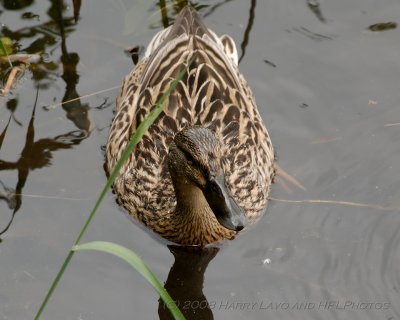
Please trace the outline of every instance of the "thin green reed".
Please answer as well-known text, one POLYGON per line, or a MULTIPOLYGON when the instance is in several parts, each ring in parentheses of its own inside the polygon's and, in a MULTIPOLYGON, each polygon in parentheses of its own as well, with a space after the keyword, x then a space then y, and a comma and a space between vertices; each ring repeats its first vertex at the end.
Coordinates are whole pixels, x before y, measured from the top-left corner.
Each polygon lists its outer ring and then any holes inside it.
MULTIPOLYGON (((72 249, 77 246, 85 233, 95 214, 106 194, 109 190, 113 182, 117 176, 122 166, 129 157, 134 148, 151 125, 162 112, 166 104, 166 100, 169 95, 175 88, 187 72, 192 60, 189 60, 186 67, 182 69, 176 78, 171 83, 169 87, 162 95, 153 109, 146 118, 139 126, 122 155, 109 177, 95 205, 82 229, 79 234, 74 244, 66 258, 54 280, 35 317, 35 320, 39 320, 41 315, 53 293, 72 258, 75 251, 72 249)), ((168 300, 167 307, 171 304, 168 300)), ((179 308, 178 311, 180 313, 179 308)))

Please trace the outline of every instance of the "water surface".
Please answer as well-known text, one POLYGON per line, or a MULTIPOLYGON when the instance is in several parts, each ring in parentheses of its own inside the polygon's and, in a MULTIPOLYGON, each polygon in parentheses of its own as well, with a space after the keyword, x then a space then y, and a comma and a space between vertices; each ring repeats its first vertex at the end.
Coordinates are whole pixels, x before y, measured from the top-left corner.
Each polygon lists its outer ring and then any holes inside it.
MULTIPOLYGON (((304 186, 305 191, 281 179, 272 187, 271 198, 301 201, 296 203, 270 201, 267 213, 255 227, 215 251, 198 254, 171 249, 137 225, 129 222, 110 191, 83 240, 113 241, 132 249, 142 257, 183 306, 193 307, 190 313, 202 319, 396 319, 400 317, 398 302, 400 297, 400 143, 400 90, 400 34, 397 27, 375 31, 370 26, 380 23, 399 22, 400 3, 394 0, 302 1, 287 0, 253 1, 204 1, 198 4, 207 24, 219 34, 229 33, 237 42, 241 57, 240 67, 252 88, 275 147, 280 166, 304 186), (189 288, 175 288, 180 278, 189 288), (202 304, 194 305, 191 301, 207 301, 202 304), (309 200, 325 200, 321 204, 309 200)), ((75 21, 70 1, 59 7, 58 1, 4 1, 0 3, 1 34, 13 39, 21 52, 42 54, 42 60, 30 66, 7 98, 0 98, 0 229, 5 228, 14 217, 0 244, 0 319, 32 319, 105 182, 103 150, 112 118, 116 89, 102 91, 118 86, 134 64, 123 52, 124 47, 145 45, 164 24, 156 2, 141 1, 131 2, 83 1, 79 18, 75 21), (56 104, 81 97, 62 106, 56 104)), ((154 319, 166 316, 153 289, 126 264, 106 254, 84 252, 76 255, 43 315, 43 319, 154 319)), ((167 17, 172 20, 178 12, 170 6, 167 17)))

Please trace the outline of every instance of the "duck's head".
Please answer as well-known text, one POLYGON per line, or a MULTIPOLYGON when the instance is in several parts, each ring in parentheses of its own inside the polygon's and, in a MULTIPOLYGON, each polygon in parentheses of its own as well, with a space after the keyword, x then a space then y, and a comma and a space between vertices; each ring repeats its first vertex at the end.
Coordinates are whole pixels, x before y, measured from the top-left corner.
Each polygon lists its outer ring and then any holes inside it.
MULTIPOLYGON (((196 187, 201 190, 209 206, 220 224, 229 230, 239 231, 243 229, 247 220, 244 212, 236 202, 226 185, 224 172, 222 168, 222 154, 223 150, 220 139, 215 132, 209 129, 201 127, 191 127, 183 130, 176 134, 173 142, 171 143, 168 158, 168 163, 169 169, 174 185, 176 191, 181 190, 184 188, 196 187)), ((178 202, 180 201, 177 193, 178 202)))

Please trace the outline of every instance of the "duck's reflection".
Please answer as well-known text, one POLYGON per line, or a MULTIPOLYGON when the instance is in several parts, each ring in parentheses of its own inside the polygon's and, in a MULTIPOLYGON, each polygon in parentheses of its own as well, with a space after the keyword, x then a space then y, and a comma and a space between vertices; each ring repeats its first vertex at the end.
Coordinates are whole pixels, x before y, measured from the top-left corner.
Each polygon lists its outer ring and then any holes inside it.
MULTIPOLYGON (((167 280, 165 284, 165 288, 184 315, 186 319, 203 319, 201 320, 213 319, 213 314, 208 301, 203 292, 204 275, 208 265, 213 258, 217 255, 219 248, 213 247, 202 248, 198 247, 172 246, 168 246, 175 259, 174 263, 170 270, 167 280)), ((160 320, 173 319, 173 317, 165 304, 160 298, 158 311, 160 320)))

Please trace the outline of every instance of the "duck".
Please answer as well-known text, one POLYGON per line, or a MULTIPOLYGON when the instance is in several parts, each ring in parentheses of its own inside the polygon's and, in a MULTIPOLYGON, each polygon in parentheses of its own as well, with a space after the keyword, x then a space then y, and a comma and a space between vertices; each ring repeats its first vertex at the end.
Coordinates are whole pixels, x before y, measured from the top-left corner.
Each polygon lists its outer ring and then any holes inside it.
POLYGON ((275 175, 274 152, 270 137, 258 110, 252 91, 238 68, 238 56, 234 40, 228 35, 219 36, 205 25, 201 17, 192 6, 187 6, 179 14, 172 25, 156 34, 148 45, 143 57, 125 78, 117 95, 115 112, 106 147, 105 164, 106 172, 111 173, 134 133, 182 69, 186 66, 187 72, 167 98, 164 109, 149 128, 121 168, 112 186, 118 202, 130 215, 167 241, 184 246, 204 246, 220 241, 233 239, 241 230, 257 221, 264 213, 271 184, 275 175))

